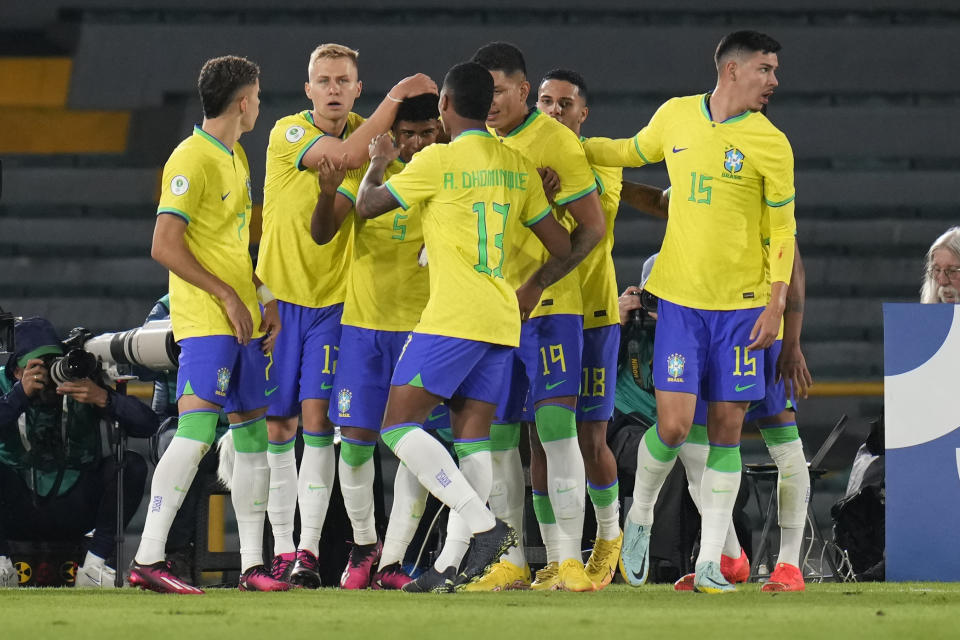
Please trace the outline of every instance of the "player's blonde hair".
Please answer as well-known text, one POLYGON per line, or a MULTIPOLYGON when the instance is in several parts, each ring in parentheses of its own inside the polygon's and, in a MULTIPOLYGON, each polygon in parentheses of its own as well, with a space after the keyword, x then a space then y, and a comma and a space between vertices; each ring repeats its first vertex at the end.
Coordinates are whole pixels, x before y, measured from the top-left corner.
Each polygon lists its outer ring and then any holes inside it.
POLYGON ((358 62, 359 52, 346 46, 334 43, 326 43, 318 46, 314 49, 310 56, 308 64, 308 75, 317 59, 326 58, 326 59, 349 58, 353 63, 358 70, 358 62))

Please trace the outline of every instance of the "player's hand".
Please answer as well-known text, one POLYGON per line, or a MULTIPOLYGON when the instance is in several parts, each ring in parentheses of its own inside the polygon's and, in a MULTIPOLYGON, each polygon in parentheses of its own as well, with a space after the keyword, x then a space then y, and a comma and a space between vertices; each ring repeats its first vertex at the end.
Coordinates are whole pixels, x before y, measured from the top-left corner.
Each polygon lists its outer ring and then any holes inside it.
POLYGON ((784 344, 776 364, 777 381, 783 379, 787 398, 796 397, 807 399, 809 388, 813 386, 812 376, 808 369, 798 342, 790 345, 784 344))
POLYGON ((245 345, 249 344, 252 334, 253 324, 251 314, 236 292, 231 290, 231 295, 226 298, 223 302, 228 318, 232 325, 236 334, 238 343, 245 345))
POLYGON ((422 244, 418 253, 418 263, 420 267, 427 267, 429 263, 428 258, 427 250, 425 244, 422 244))
POLYGON ((387 133, 377 135, 372 139, 369 145, 369 153, 371 160, 382 158, 390 162, 396 159, 399 155, 399 150, 391 136, 387 133))
POLYGON ((531 313, 537 305, 543 292, 542 288, 528 281, 522 285, 516 292, 522 323, 528 320, 531 313))
POLYGON ((747 346, 747 350, 760 350, 765 349, 772 345, 776 339, 779 331, 782 314, 768 304, 762 312, 755 323, 748 338, 753 341, 747 346))
POLYGON ((48 376, 48 372, 41 359, 35 358, 29 360, 21 376, 20 382, 24 392, 28 397, 32 397, 43 389, 47 382, 48 376))
POLYGON ((549 203, 554 203, 554 199, 561 187, 559 175, 550 167, 542 167, 537 169, 543 183, 543 187, 549 203))
POLYGON ((630 312, 642 307, 640 296, 640 288, 632 285, 627 287, 619 297, 618 302, 620 324, 624 325, 630 320, 630 312))
POLYGON ((405 78, 395 85, 388 95, 396 99, 401 100, 411 97, 427 93, 438 94, 437 84, 431 78, 421 73, 416 74, 405 78))
POLYGON ((272 300, 263 306, 262 320, 259 329, 265 333, 261 345, 261 349, 263 353, 268 354, 272 352, 276 341, 277 336, 281 329, 281 322, 279 317, 278 304, 276 300, 272 300))
POLYGON ((64 382, 56 390, 59 395, 68 395, 76 401, 86 404, 94 405, 102 408, 106 406, 108 397, 107 390, 101 387, 88 378, 80 380, 64 382))
POLYGON ((329 194, 334 193, 341 184, 345 176, 346 171, 345 167, 347 157, 345 153, 336 163, 323 154, 320 159, 317 166, 318 174, 318 181, 320 186, 321 192, 329 194))

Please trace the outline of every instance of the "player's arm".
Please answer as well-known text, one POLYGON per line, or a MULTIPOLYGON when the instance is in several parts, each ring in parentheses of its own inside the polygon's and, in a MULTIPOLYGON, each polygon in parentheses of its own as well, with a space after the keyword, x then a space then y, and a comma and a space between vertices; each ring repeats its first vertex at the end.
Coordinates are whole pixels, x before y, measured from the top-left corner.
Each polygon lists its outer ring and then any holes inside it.
POLYGON ((747 348, 751 350, 768 348, 777 338, 780 324, 786 305, 788 287, 793 269, 794 251, 796 245, 795 234, 796 227, 793 215, 793 200, 792 195, 788 202, 774 203, 767 202, 770 208, 770 245, 768 255, 771 284, 771 296, 769 302, 757 320, 750 334, 751 343, 747 348))
POLYGON ((358 190, 356 208, 357 215, 363 219, 373 218, 402 206, 406 209, 383 182, 385 170, 399 155, 399 150, 390 136, 386 134, 381 134, 373 139, 369 145, 370 164, 358 190))
POLYGON ((668 219, 669 199, 669 187, 665 190, 648 185, 622 180, 621 201, 633 208, 644 213, 663 219, 668 219))
POLYGON ((367 146, 374 137, 387 131, 393 124, 400 102, 407 98, 427 93, 438 94, 437 87, 434 81, 424 74, 417 74, 403 79, 393 87, 371 116, 345 139, 329 135, 322 136, 307 150, 301 161, 303 167, 316 167, 322 156, 345 158, 343 166, 347 169, 358 169, 368 160, 367 146))
POLYGON ((800 347, 800 342, 805 302, 805 272, 798 245, 795 244, 793 268, 787 292, 784 314, 784 329, 781 352, 776 365, 778 379, 783 379, 786 387, 787 397, 791 397, 793 393, 805 399, 808 395, 808 388, 814 384, 800 347))
POLYGON ((188 222, 179 215, 161 212, 157 215, 150 256, 159 263, 185 281, 205 291, 220 300, 235 331, 239 343, 246 345, 252 336, 252 318, 244 303, 234 289, 204 268, 197 260, 187 245, 185 237, 188 222))
POLYGON ((338 191, 346 172, 342 159, 337 165, 324 155, 318 165, 318 178, 320 186, 320 194, 311 218, 310 232, 313 239, 318 245, 323 245, 331 241, 344 222, 353 204, 348 198, 338 191))
POLYGON ((265 332, 261 345, 262 352, 266 354, 271 353, 281 326, 277 300, 255 272, 252 278, 258 300, 263 309, 259 330, 265 332))

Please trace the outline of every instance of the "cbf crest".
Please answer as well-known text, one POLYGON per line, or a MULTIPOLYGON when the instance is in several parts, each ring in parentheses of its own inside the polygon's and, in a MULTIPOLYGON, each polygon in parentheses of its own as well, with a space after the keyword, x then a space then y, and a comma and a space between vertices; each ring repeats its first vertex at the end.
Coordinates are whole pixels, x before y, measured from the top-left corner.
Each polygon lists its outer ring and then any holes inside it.
POLYGON ((231 375, 231 371, 226 368, 220 368, 217 373, 217 383, 216 394, 220 396, 226 396, 229 385, 231 375))
POLYGON ((337 401, 339 417, 350 417, 350 411, 352 400, 352 392, 347 389, 341 389, 338 394, 337 401))
POLYGON ((726 151, 724 155, 724 168, 730 173, 737 173, 743 168, 744 155, 738 148, 731 148, 726 151))
POLYGON ((685 367, 685 358, 682 354, 674 353, 667 357, 668 382, 683 382, 683 375, 685 367))

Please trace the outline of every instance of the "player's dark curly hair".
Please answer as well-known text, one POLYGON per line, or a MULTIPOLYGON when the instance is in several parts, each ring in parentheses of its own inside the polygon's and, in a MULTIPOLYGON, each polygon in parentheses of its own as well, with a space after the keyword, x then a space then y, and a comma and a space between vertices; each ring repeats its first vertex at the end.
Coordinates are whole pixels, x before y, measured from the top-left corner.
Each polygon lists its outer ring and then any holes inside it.
POLYGON ((462 117, 474 120, 485 120, 492 104, 494 87, 493 79, 489 71, 482 66, 474 62, 465 62, 456 65, 449 70, 444 78, 443 87, 452 102, 454 111, 462 117))
POLYGON ((585 80, 579 72, 570 69, 558 68, 549 71, 545 74, 541 82, 541 85, 548 80, 558 80, 567 82, 577 87, 579 95, 583 98, 585 105, 588 100, 588 92, 585 80))
POLYGON ((211 59, 206 62, 201 69, 197 85, 205 118, 215 118, 222 114, 239 89, 254 83, 260 77, 260 69, 257 64, 243 57, 229 55, 211 59))
POLYGON ((511 43, 497 41, 489 43, 479 48, 472 57, 472 61, 479 64, 489 71, 500 71, 507 75, 511 75, 519 71, 526 77, 526 68, 524 56, 520 49, 511 43))
POLYGON ((714 58, 716 66, 720 68, 721 62, 726 56, 743 52, 753 53, 757 52, 768 53, 776 53, 782 49, 781 44, 766 34, 750 30, 743 30, 731 33, 724 37, 717 46, 714 58))
POLYGON ((439 117, 438 102, 438 96, 433 93, 425 93, 419 95, 407 98, 398 106, 395 121, 421 122, 439 117))

